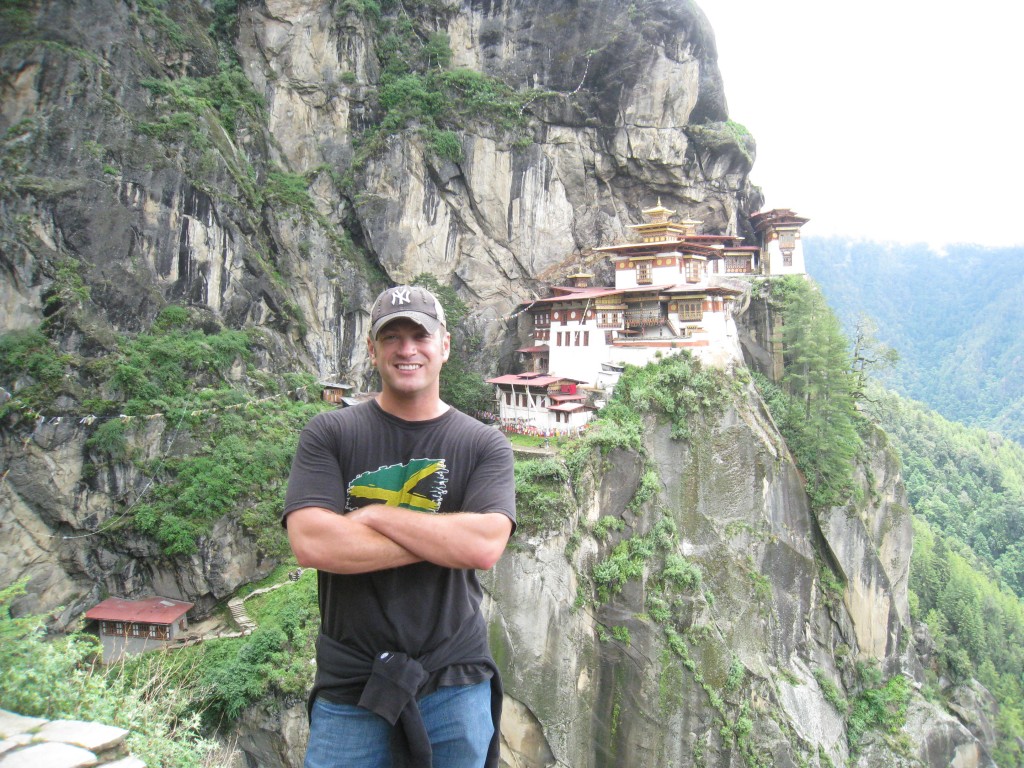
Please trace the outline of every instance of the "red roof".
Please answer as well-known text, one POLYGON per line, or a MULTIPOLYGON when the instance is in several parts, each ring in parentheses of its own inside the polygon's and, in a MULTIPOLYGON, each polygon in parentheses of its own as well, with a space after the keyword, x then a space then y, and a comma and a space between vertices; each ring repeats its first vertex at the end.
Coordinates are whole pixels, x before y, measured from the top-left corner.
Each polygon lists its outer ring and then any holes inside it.
POLYGON ((552 384, 563 382, 572 383, 583 383, 583 380, 578 380, 566 377, 545 375, 529 374, 518 375, 516 374, 509 374, 486 380, 487 383, 500 385, 504 384, 511 385, 517 385, 535 387, 546 387, 552 384))
MULTIPOLYGON (((573 289, 571 292, 533 300, 528 302, 523 302, 518 306, 524 306, 528 308, 536 304, 544 304, 576 301, 581 302, 584 300, 620 293, 622 289, 611 287, 591 287, 573 289)), ((561 288, 557 290, 566 290, 561 288)))
POLYGON ((549 346, 540 345, 539 346, 535 346, 520 348, 515 351, 523 353, 549 353, 549 346))
POLYGON ((117 621, 156 624, 172 624, 194 606, 191 603, 159 597, 153 597, 141 600, 129 600, 113 597, 105 600, 85 613, 85 619, 94 620, 117 621))

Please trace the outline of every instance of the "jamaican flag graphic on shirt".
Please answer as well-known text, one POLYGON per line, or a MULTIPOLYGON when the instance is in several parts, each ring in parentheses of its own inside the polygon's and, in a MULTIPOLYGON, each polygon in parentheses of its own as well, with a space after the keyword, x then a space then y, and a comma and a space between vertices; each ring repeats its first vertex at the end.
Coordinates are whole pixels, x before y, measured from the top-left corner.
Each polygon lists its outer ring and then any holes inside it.
POLYGON ((396 506, 422 512, 437 512, 446 492, 448 472, 444 459, 414 459, 406 464, 393 464, 359 474, 348 485, 349 510, 361 506, 357 500, 396 506))

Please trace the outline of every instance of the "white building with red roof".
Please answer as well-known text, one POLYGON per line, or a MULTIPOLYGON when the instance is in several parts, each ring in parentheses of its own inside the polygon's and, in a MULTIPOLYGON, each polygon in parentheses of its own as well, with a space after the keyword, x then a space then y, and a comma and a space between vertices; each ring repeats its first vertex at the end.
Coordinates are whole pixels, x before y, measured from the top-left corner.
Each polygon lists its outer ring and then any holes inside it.
POLYGON ((495 385, 500 417, 504 427, 524 431, 535 431, 541 435, 571 432, 585 426, 595 408, 587 403, 588 395, 579 386, 585 382, 575 378, 545 375, 537 372, 528 372, 520 374, 511 374, 489 379, 488 383, 495 385))
POLYGON ((160 597, 133 600, 111 597, 103 601, 85 613, 86 620, 98 622, 99 635, 102 643, 104 664, 119 660, 124 654, 137 654, 160 647, 180 636, 188 628, 187 611, 194 607, 192 603, 160 597))
POLYGON ((488 380, 495 385, 500 417, 507 421, 528 421, 539 428, 565 429, 570 408, 573 425, 590 418, 583 397, 566 405, 538 392, 528 395, 537 388, 562 386, 559 382, 577 381, 584 389, 603 390, 607 395, 622 368, 628 364, 643 366, 659 356, 688 351, 705 364, 725 368, 743 361, 732 311, 734 300, 748 288, 737 278, 762 274, 790 274, 803 270, 803 256, 799 244, 799 227, 808 220, 780 208, 751 218, 765 246, 746 246, 738 236, 697 234, 698 221, 671 222, 672 211, 659 204, 642 212, 649 221, 632 227, 639 236, 639 241, 597 248, 598 252, 606 254, 614 268, 615 286, 590 287, 591 274, 579 271, 569 276, 570 285, 552 287, 552 295, 520 306, 533 320, 532 344, 519 349, 528 373, 488 380), (515 396, 516 386, 531 403, 528 408, 515 396), (559 419, 552 422, 552 410, 559 419))

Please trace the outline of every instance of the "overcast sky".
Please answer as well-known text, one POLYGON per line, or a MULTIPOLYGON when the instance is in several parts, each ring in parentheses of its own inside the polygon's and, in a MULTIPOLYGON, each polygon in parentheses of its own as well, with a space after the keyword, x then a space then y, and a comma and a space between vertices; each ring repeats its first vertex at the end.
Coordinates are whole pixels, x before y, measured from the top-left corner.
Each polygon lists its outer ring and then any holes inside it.
POLYGON ((1014 0, 976 0, 961 4, 916 0, 863 0, 853 4, 822 0, 697 0, 714 27, 731 119, 746 126, 757 140, 757 158, 750 178, 765 194, 767 207, 787 207, 812 220, 803 230, 808 235, 845 235, 870 239, 933 243, 974 242, 989 245, 1024 245, 1024 195, 1024 70, 1020 39, 1024 17, 1024 5, 1014 0))

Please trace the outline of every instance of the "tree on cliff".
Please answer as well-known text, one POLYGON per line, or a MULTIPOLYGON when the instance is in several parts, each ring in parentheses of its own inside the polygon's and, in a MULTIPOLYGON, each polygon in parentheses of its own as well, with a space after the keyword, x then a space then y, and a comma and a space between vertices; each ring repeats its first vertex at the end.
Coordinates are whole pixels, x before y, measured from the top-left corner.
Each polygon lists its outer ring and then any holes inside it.
POLYGON ((808 492, 815 507, 820 509, 845 504, 853 490, 852 465, 863 445, 857 428, 858 418, 855 401, 857 382, 848 341, 820 291, 810 282, 800 277, 786 277, 770 283, 770 301, 783 317, 784 372, 781 391, 762 379, 760 384, 774 416, 807 480, 808 492))

